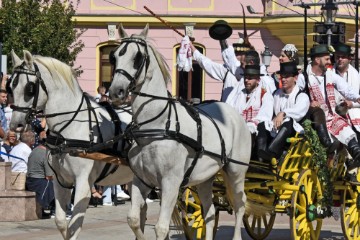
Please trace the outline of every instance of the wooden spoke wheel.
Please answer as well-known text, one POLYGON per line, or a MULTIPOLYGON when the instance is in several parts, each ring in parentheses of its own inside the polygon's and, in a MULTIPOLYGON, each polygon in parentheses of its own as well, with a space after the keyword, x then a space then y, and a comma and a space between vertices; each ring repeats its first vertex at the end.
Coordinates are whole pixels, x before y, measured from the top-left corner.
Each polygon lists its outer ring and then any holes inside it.
MULTIPOLYGON (((206 228, 205 221, 202 215, 201 203, 196 191, 193 189, 187 188, 184 192, 182 198, 182 205, 181 209, 182 213, 182 221, 186 239, 191 240, 195 239, 198 240, 205 239, 206 233, 206 228)), ((220 211, 216 210, 214 230, 213 234, 215 236, 217 229, 219 217, 219 212, 220 211)))
POLYGON ((322 225, 322 218, 318 218, 316 215, 316 210, 318 206, 320 200, 323 198, 321 185, 316 173, 310 170, 311 169, 307 169, 302 171, 298 178, 296 185, 300 187, 299 191, 294 191, 292 195, 291 206, 290 224, 292 239, 298 240, 303 239, 310 239, 315 240, 319 239, 320 234, 322 225))
POLYGON ((252 239, 261 240, 265 239, 269 234, 271 231, 273 227, 276 215, 276 213, 275 212, 269 213, 270 212, 266 212, 261 215, 253 213, 245 213, 243 219, 244 226, 248 234, 252 239))
MULTIPOLYGON (((340 212, 342 228, 345 237, 349 240, 360 240, 360 197, 359 193, 360 189, 360 186, 353 186, 349 185, 343 192, 342 197, 342 203, 340 212)), ((358 180, 360 175, 358 174, 358 180)))

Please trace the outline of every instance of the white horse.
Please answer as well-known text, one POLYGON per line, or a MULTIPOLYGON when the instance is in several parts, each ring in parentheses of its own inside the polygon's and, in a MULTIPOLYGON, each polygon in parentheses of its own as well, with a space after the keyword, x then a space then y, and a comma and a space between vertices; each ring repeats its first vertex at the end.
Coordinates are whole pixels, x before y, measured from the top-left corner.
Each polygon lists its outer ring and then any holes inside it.
MULTIPOLYGON (((106 185, 124 184, 132 180, 133 174, 128 166, 121 165, 116 169, 115 165, 108 165, 104 162, 90 160, 83 158, 70 156, 65 150, 71 148, 87 148, 91 142, 96 143, 108 141, 114 137, 116 127, 107 110, 85 95, 81 89, 73 73, 71 67, 53 58, 38 56, 33 56, 25 49, 24 54, 24 60, 22 60, 12 51, 12 60, 14 65, 13 76, 10 86, 14 96, 14 110, 11 121, 11 128, 16 128, 19 124, 26 125, 25 119, 30 119, 38 110, 43 110, 50 133, 48 137, 50 146, 57 150, 49 158, 49 163, 56 175, 54 183, 56 205, 55 222, 64 239, 76 239, 81 230, 82 225, 91 194, 90 189, 99 178, 106 177, 97 184, 106 185), (66 204, 70 202, 72 186, 76 189, 75 193, 73 214, 69 224, 66 220, 66 204)), ((128 112, 121 110, 120 121, 129 123, 131 116, 128 112)))
POLYGON ((155 228, 157 239, 165 239, 168 235, 171 211, 175 205, 180 187, 196 185, 201 202, 206 225, 207 240, 213 239, 214 216, 215 210, 212 204, 212 182, 216 173, 222 169, 229 199, 232 204, 235 214, 235 230, 233 239, 241 239, 241 223, 245 208, 246 196, 244 190, 245 173, 248 167, 234 162, 250 163, 251 136, 245 122, 235 110, 225 103, 215 102, 201 105, 195 108, 190 107, 175 100, 168 95, 167 86, 169 75, 163 57, 146 41, 148 26, 138 35, 128 36, 120 24, 118 33, 122 39, 121 44, 115 52, 113 56, 116 60, 114 77, 109 91, 112 99, 125 99, 127 91, 132 93, 133 124, 127 133, 134 138, 135 142, 128 154, 130 165, 134 172, 131 197, 132 203, 128 216, 128 222, 138 240, 146 239, 143 233, 144 227, 143 205, 151 187, 159 187, 161 191, 161 208, 159 218, 155 228), (235 161, 227 161, 226 157, 235 161))

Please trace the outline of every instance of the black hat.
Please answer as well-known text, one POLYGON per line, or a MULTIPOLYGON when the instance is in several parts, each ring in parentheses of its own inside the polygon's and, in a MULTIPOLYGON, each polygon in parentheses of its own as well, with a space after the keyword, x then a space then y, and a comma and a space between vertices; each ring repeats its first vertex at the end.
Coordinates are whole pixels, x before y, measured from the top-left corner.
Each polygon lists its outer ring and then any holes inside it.
POLYGON ((289 62, 280 63, 280 71, 277 71, 277 74, 283 75, 281 74, 287 74, 298 75, 299 73, 297 68, 297 64, 293 61, 289 62))
POLYGON ((232 34, 232 29, 225 20, 217 20, 209 29, 209 33, 210 37, 216 40, 224 40, 231 36, 232 34))
POLYGON ((260 66, 258 65, 246 65, 244 71, 244 76, 264 76, 264 74, 261 74, 260 71, 260 66))
POLYGON ((351 48, 350 46, 343 43, 338 43, 338 44, 334 46, 335 50, 335 53, 344 55, 349 56, 351 55, 351 48))
POLYGON ((325 55, 329 54, 330 55, 333 51, 332 47, 328 47, 330 46, 324 44, 320 44, 320 45, 313 46, 310 50, 310 56, 313 57, 311 56, 325 55))

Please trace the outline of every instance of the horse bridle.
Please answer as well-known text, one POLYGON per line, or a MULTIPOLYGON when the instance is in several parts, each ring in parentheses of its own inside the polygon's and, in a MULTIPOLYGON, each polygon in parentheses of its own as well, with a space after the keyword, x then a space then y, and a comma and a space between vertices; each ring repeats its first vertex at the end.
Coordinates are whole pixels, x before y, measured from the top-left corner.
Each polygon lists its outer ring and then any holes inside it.
POLYGON ((115 69, 113 74, 118 73, 124 75, 130 82, 130 84, 128 88, 128 92, 135 88, 136 82, 145 67, 145 76, 148 69, 149 63, 149 61, 148 46, 146 41, 142 39, 138 38, 131 37, 129 38, 125 38, 121 40, 121 44, 113 51, 109 54, 110 63, 114 65, 114 67, 116 63, 115 52, 124 44, 126 45, 119 52, 119 56, 121 56, 125 54, 127 50, 127 47, 129 43, 136 43, 136 44, 138 51, 135 56, 133 68, 138 70, 137 71, 134 76, 131 76, 126 70, 122 69, 115 69), (140 49, 139 45, 143 46, 145 50, 143 54, 140 50, 140 49))
POLYGON ((12 92, 10 85, 12 83, 13 90, 18 84, 20 74, 25 74, 27 78, 27 82, 25 86, 25 96, 29 97, 33 97, 32 107, 22 107, 14 105, 10 105, 13 111, 25 112, 26 114, 25 121, 29 124, 34 117, 42 110, 37 110, 38 99, 40 91, 40 86, 48 97, 48 92, 38 67, 36 63, 33 63, 35 71, 31 70, 25 68, 25 60, 21 65, 15 68, 12 76, 10 81, 7 82, 6 86, 8 94, 12 92), (31 82, 29 79, 29 75, 32 76, 36 76, 35 82, 31 82))

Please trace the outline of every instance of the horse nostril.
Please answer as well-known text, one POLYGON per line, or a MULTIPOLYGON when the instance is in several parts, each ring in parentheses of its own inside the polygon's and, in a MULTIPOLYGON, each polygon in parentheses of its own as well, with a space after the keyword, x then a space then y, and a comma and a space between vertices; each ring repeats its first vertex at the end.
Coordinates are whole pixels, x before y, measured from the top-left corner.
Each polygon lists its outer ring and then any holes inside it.
POLYGON ((120 89, 118 93, 119 96, 123 96, 124 94, 124 90, 122 89, 120 89))

